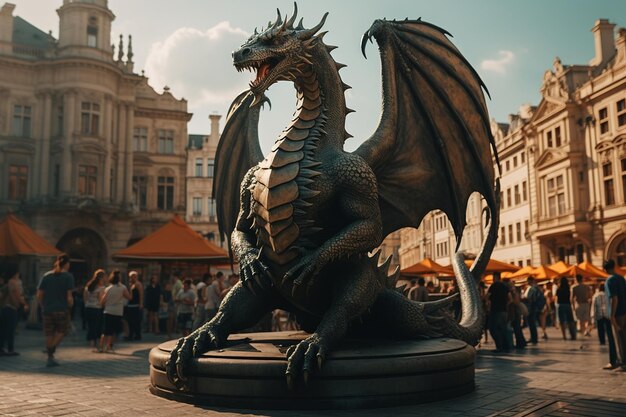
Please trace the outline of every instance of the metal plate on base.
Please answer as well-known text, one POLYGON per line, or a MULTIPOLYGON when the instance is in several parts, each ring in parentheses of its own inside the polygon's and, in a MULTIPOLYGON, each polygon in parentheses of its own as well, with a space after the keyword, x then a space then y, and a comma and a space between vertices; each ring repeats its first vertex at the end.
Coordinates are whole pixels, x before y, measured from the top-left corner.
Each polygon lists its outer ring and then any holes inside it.
POLYGON ((189 374, 191 389, 186 392, 178 391, 168 380, 165 374, 165 364, 176 341, 166 342, 152 349, 149 356, 150 364, 151 390, 154 394, 175 400, 200 404, 246 409, 339 409, 398 406, 446 399, 473 391, 475 350, 464 342, 452 339, 438 339, 419 341, 398 341, 367 339, 347 339, 331 353, 324 363, 322 371, 313 373, 306 387, 302 381, 292 390, 288 389, 285 376, 286 364, 285 353, 288 347, 308 337, 305 332, 273 332, 231 335, 227 348, 208 352, 192 362, 189 374))

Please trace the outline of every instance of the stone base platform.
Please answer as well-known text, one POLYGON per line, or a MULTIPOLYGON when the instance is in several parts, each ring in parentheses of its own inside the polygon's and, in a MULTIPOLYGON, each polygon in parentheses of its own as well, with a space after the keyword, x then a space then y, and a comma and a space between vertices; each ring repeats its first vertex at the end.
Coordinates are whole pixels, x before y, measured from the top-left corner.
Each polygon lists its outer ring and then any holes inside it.
POLYGON ((439 339, 420 341, 395 341, 370 339, 346 340, 331 353, 324 363, 322 371, 313 373, 306 386, 303 381, 299 381, 294 390, 289 390, 285 378, 287 348, 309 336, 305 332, 241 333, 232 335, 226 348, 209 352, 194 361, 190 370, 191 388, 189 392, 178 391, 169 382, 165 373, 165 364, 176 341, 166 342, 152 349, 149 356, 150 366, 151 392, 162 397, 196 404, 245 409, 339 409, 385 407, 421 403, 451 398, 473 391, 475 350, 462 341, 451 339, 439 339))

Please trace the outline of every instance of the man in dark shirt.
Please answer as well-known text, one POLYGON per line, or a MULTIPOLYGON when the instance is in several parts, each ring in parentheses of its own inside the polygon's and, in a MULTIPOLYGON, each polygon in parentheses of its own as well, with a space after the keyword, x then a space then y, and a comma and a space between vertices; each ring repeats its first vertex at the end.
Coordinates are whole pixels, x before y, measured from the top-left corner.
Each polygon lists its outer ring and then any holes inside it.
POLYGON ((609 274, 605 284, 605 290, 609 304, 610 318, 616 337, 616 343, 621 359, 621 366, 617 367, 614 371, 626 372, 626 281, 623 276, 619 275, 614 271, 615 263, 611 258, 604 263, 604 270, 609 274))
POLYGON ((73 303, 73 299, 72 292, 74 288, 74 279, 71 273, 69 273, 70 261, 68 255, 62 254, 57 257, 54 265, 54 269, 44 275, 38 287, 37 298, 42 307, 43 313, 43 324, 48 356, 47 366, 50 367, 59 365, 54 358, 55 351, 67 332, 70 324, 69 317, 69 310, 73 303))
POLYGON ((511 300, 511 295, 508 286, 502 282, 499 271, 493 274, 493 282, 488 291, 489 296, 490 314, 489 320, 490 326, 490 332, 496 345, 496 352, 508 351, 511 347, 509 345, 507 335, 507 305, 511 300))

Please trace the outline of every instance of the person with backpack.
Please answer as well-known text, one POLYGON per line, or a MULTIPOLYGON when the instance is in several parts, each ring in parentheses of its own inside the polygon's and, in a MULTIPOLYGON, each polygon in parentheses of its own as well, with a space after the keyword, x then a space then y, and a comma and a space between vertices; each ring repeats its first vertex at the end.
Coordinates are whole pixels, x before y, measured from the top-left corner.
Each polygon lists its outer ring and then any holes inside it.
POLYGON ((542 290, 538 287, 534 277, 529 277, 528 282, 529 286, 526 292, 526 298, 528 305, 528 316, 527 321, 530 333, 530 343, 535 346, 538 342, 537 326, 539 321, 539 317, 546 305, 546 300, 542 290))

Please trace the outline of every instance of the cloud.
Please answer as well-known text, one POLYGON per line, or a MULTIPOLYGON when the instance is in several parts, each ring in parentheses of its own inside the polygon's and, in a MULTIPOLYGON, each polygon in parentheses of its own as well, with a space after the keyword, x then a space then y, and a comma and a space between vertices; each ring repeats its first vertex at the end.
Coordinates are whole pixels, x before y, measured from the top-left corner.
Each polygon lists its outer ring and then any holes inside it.
POLYGON ((145 70, 150 84, 160 92, 165 85, 170 87, 173 94, 179 98, 183 97, 189 101, 189 111, 208 106, 219 107, 227 106, 234 97, 245 88, 252 77, 250 73, 239 74, 232 66, 230 58, 231 52, 239 47, 249 35, 241 29, 232 27, 229 22, 224 21, 205 31, 196 28, 184 27, 177 29, 164 40, 153 44, 146 59, 145 70))
POLYGON ((506 50, 502 50, 498 52, 500 58, 496 59, 489 59, 481 61, 481 67, 483 70, 490 71, 500 74, 505 74, 508 66, 513 62, 515 58, 515 54, 511 51, 506 50))

